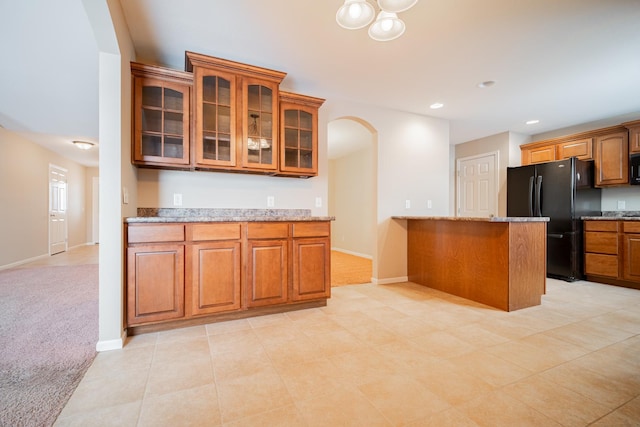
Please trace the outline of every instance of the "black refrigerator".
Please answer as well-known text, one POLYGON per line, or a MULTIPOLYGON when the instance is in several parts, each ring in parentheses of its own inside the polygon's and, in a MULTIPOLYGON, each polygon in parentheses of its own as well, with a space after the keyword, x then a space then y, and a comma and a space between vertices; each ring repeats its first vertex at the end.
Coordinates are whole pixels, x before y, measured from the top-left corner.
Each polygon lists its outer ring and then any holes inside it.
POLYGON ((601 216, 601 198, 600 189, 593 187, 594 177, 593 161, 583 161, 573 158, 564 160, 510 168, 507 169, 507 215, 511 217, 522 217, 541 216, 550 218, 547 227, 547 276, 572 281, 583 278, 583 229, 581 216, 601 216))

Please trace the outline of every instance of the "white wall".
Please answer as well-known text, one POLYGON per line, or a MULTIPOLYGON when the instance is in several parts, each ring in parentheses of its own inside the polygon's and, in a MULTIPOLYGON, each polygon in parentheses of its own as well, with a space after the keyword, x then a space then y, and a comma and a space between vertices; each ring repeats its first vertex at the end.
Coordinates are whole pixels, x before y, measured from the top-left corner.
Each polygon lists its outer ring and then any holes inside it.
POLYGON ((3 184, 0 193, 0 204, 2 220, 0 224, 0 241, 6 243, 0 247, 0 269, 31 260, 35 258, 49 255, 48 232, 49 222, 48 203, 49 163, 67 169, 68 189, 68 209, 67 213, 68 233, 68 247, 86 244, 89 238, 86 231, 87 194, 92 190, 86 188, 86 168, 21 137, 14 133, 0 127, 0 180, 3 184))
POLYGON ((391 216, 409 216, 414 215, 445 216, 449 215, 449 122, 444 120, 397 111, 373 107, 341 100, 328 100, 323 108, 326 116, 319 126, 326 129, 327 121, 345 117, 356 117, 370 124, 377 132, 377 203, 376 210, 377 234, 376 239, 377 247, 373 260, 373 275, 378 284, 406 279, 407 271, 406 238, 406 221, 391 220, 391 216), (411 209, 405 209, 405 200, 411 200, 411 209), (426 209, 428 199, 432 200, 433 209, 426 209))
POLYGON ((329 178, 331 190, 332 205, 329 206, 330 214, 335 217, 332 227, 332 248, 340 250, 357 255, 372 258, 374 246, 374 224, 375 178, 373 170, 373 141, 368 147, 329 161, 331 172, 329 178))

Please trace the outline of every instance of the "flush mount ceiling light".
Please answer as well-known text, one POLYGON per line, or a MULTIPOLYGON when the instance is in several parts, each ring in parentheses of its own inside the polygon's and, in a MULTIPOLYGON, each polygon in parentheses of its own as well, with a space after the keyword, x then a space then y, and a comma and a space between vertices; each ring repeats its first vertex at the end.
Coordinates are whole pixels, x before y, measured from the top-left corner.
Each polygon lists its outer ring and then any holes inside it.
POLYGON ((496 82, 491 80, 487 80, 489 81, 484 81, 478 84, 477 86, 480 88, 487 88, 492 86, 495 85, 496 82))
POLYGON ((94 145, 94 143, 86 141, 84 141, 74 140, 73 143, 76 147, 82 150, 87 150, 91 149, 94 145))
MULTIPOLYGON (((418 0, 378 0, 377 4, 380 10, 377 15, 377 18, 369 28, 368 33, 371 38, 378 41, 388 41, 393 40, 401 36, 405 31, 405 24, 396 14, 407 10, 416 4, 418 0)), ((373 6, 367 0, 345 0, 336 15, 336 20, 339 25, 347 29, 358 29, 363 28, 371 23, 376 14, 373 6)))
POLYGON ((430 105, 431 110, 432 109, 438 109, 443 107, 445 105, 442 103, 437 102, 430 105))
POLYGON ((535 119, 527 121, 526 120, 525 124, 530 125, 536 124, 539 123, 539 120, 535 119))

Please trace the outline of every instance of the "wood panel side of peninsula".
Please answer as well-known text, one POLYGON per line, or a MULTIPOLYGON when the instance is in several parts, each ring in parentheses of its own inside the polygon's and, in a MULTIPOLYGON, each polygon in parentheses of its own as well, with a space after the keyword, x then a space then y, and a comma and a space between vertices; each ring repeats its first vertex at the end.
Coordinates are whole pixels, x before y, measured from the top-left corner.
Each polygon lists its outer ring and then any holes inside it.
POLYGON ((510 221, 494 222, 490 220, 408 219, 408 277, 410 281, 497 308, 508 311, 539 305, 546 288, 546 222, 536 222, 510 221))

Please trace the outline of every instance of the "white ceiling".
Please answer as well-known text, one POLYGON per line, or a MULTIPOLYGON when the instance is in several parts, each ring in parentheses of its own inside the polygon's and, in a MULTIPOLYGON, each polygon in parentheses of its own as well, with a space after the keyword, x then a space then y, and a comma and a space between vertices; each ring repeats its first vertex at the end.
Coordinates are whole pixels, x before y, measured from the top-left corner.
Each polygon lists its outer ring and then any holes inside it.
MULTIPOLYGON (((349 31, 337 26, 334 15, 344 0, 127 0, 121 2, 137 55, 137 60, 184 70, 184 50, 211 55, 287 72, 282 88, 327 99, 342 99, 447 119, 450 123, 452 145, 506 131, 535 134, 598 120, 640 112, 640 2, 636 0, 419 0, 415 7, 399 15, 407 24, 406 34, 392 42, 377 42, 368 38, 366 29, 349 31), (494 79, 495 86, 481 90, 476 84, 494 79), (446 104, 441 110, 430 110, 428 106, 436 101, 446 104), (541 120, 538 125, 524 125, 530 119, 541 120)), ((4 57, 0 65, 0 125, 40 144, 69 148, 71 139, 98 140, 98 51, 82 0, 0 1, 0 16, 4 17, 0 32, 0 47, 4 57)), ((97 162, 97 148, 82 155, 94 155, 97 162)))

